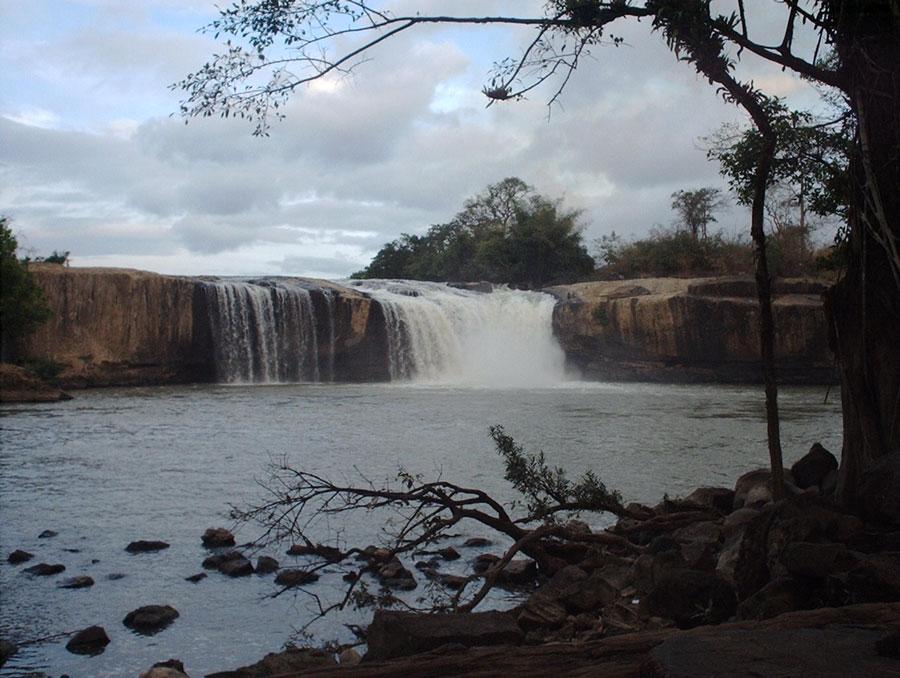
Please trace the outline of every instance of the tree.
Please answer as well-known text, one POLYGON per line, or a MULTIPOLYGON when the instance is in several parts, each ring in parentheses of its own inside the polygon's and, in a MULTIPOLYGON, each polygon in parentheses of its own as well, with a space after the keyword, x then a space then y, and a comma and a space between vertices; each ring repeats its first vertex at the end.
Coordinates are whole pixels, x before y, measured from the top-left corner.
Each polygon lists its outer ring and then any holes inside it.
POLYGON ((26 265, 18 260, 16 253, 18 244, 6 217, 0 217, 0 279, 3 283, 0 287, 0 318, 2 345, 0 360, 7 362, 18 358, 22 341, 50 317, 51 313, 40 287, 34 280, 26 265))
POLYGON ((900 356, 895 348, 900 342, 900 190, 900 109, 897 84, 900 80, 900 12, 896 0, 773 0, 769 3, 735 1, 721 14, 710 0, 549 0, 541 17, 392 14, 361 0, 242 1, 224 10, 208 30, 233 37, 226 50, 178 84, 187 94, 181 109, 186 116, 236 115, 256 121, 256 134, 266 134, 270 118, 295 89, 316 79, 350 70, 361 61, 367 50, 399 33, 427 24, 505 24, 534 27, 535 37, 518 58, 502 60, 484 92, 491 103, 516 99, 554 77, 559 85, 549 100, 555 101, 576 68, 616 21, 648 19, 663 36, 676 57, 694 67, 728 100, 744 108, 760 135, 750 183, 752 236, 756 254, 762 360, 765 379, 770 451, 777 488, 780 471, 780 449, 772 351, 773 324, 764 227, 766 194, 779 139, 765 106, 770 97, 734 76, 736 60, 756 57, 840 92, 846 99, 855 127, 849 165, 851 188, 847 211, 849 264, 846 278, 832 290, 828 303, 834 346, 840 364, 844 397, 844 446, 839 485, 845 502, 854 506, 862 474, 877 460, 900 445, 900 356), (763 11, 780 12, 783 31, 777 45, 756 35, 751 26, 753 17, 763 11), (819 34, 808 51, 795 34, 804 29, 819 34), (821 44, 833 46, 834 59, 819 60, 821 44))
POLYGON ((709 187, 693 190, 679 190, 672 194, 672 208, 676 211, 678 224, 690 233, 694 240, 706 239, 708 235, 708 225, 716 220, 714 213, 723 203, 720 190, 709 187))
POLYGON ((551 201, 535 193, 533 189, 518 178, 508 178, 490 186, 482 193, 466 202, 464 208, 449 223, 433 225, 424 236, 406 235, 384 246, 365 270, 353 274, 354 278, 400 278, 439 281, 486 281, 522 285, 532 288, 579 279, 593 272, 593 261, 583 246, 578 211, 563 210, 558 202, 551 201))

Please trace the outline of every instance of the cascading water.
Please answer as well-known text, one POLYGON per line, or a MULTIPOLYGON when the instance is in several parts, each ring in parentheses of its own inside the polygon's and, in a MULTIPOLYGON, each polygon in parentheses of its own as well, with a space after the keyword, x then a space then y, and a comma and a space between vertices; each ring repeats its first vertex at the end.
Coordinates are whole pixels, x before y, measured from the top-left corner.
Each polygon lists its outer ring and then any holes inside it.
POLYGON ((391 380, 407 379, 423 382, 479 385, 497 387, 553 386, 565 379, 564 354, 552 332, 552 316, 555 300, 547 294, 498 288, 489 293, 454 288, 445 284, 408 281, 365 280, 348 283, 379 301, 385 316, 391 380))
POLYGON ((328 326, 324 328, 327 342, 325 365, 320 367, 319 327, 311 292, 296 281, 288 279, 257 280, 216 280, 205 285, 214 349, 214 361, 218 381, 229 383, 270 383, 332 380, 334 372, 334 299, 330 292, 323 292, 326 302, 328 326))

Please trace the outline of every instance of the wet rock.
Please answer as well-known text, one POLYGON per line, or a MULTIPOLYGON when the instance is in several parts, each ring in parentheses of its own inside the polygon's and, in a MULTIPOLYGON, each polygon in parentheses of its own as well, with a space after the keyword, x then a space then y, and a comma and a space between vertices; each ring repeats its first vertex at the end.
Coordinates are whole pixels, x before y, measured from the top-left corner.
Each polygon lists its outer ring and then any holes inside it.
POLYGON ((7 560, 10 564, 17 565, 32 559, 34 554, 21 550, 15 550, 8 555, 7 560))
POLYGON ((152 668, 163 668, 174 669, 174 670, 182 673, 186 673, 184 665, 180 660, 172 658, 164 661, 155 663, 152 668))
POLYGON ((795 463, 790 469, 795 485, 802 490, 813 487, 822 487, 827 476, 838 469, 838 462, 835 456, 819 443, 814 443, 807 454, 795 463))
POLYGON ((220 573, 230 577, 240 577, 252 575, 254 571, 251 561, 242 555, 238 557, 230 558, 220 563, 217 568, 220 573))
POLYGON ((517 618, 518 623, 525 631, 543 628, 553 629, 562 626, 567 620, 569 615, 565 607, 558 601, 549 596, 536 594, 531 595, 520 611, 517 618))
POLYGON ((498 579, 501 584, 516 585, 525 585, 533 582, 537 575, 537 566, 534 560, 528 559, 513 559, 506 565, 500 573, 498 579))
POLYGON ((760 513, 759 509, 755 508, 745 507, 734 511, 724 518, 721 524, 723 536, 727 538, 738 531, 742 531, 744 527, 760 513))
POLYGON ((807 608, 809 604, 811 591, 809 585, 798 579, 790 577, 781 577, 773 580, 740 604, 738 608, 738 618, 746 620, 760 620, 772 618, 784 613, 807 608))
POLYGON ((125 550, 131 553, 142 553, 155 552, 169 548, 169 544, 163 541, 151 540, 139 540, 131 542, 127 545, 125 550))
POLYGON ((59 584, 59 588, 72 589, 76 589, 85 588, 93 586, 95 582, 90 576, 80 575, 65 580, 59 584))
POLYGON ((318 580, 319 576, 317 573, 295 568, 288 568, 279 571, 275 579, 275 584, 289 588, 309 584, 318 580))
POLYGON ((417 587, 417 583, 412 573, 401 564, 400 560, 396 558, 381 566, 376 570, 376 575, 383 586, 403 590, 412 590, 417 587))
POLYGON ((278 571, 280 564, 276 559, 268 556, 260 556, 257 560, 256 568, 255 569, 257 574, 269 574, 278 571))
POLYGON ((246 559, 242 553, 238 551, 227 551, 229 552, 212 555, 203 560, 202 565, 203 569, 219 569, 221 565, 230 560, 237 560, 246 559))
POLYGON ((657 514, 653 508, 637 502, 631 502, 624 507, 626 511, 633 519, 642 520, 647 520, 654 517, 657 514))
POLYGON ((449 589, 456 590, 463 588, 469 581, 467 577, 449 574, 444 574, 437 577, 439 583, 449 589))
POLYGON ((176 609, 168 605, 150 605, 138 608, 128 613, 123 620, 123 624, 136 632, 149 635, 163 630, 178 618, 179 614, 176 609))
POLYGON ((733 508, 735 492, 732 489, 719 487, 699 487, 686 497, 684 501, 690 504, 705 508, 710 508, 722 514, 727 514, 731 512, 733 508))
POLYGON ((17 652, 18 648, 16 645, 8 641, 0 639, 0 667, 2 667, 10 657, 12 657, 17 652))
POLYGON ((207 577, 207 573, 199 573, 186 577, 184 580, 193 583, 197 583, 207 577))
POLYGON ((340 653, 339 658, 339 664, 342 666, 354 666, 360 663, 362 659, 358 652, 352 648, 347 648, 340 653))
POLYGON ((642 602, 649 615, 659 616, 673 620, 679 628, 692 628, 700 625, 721 623, 733 615, 736 608, 736 600, 734 590, 725 580, 711 572, 691 570, 675 570, 668 572, 660 578, 642 602))
POLYGON ((574 614, 599 610, 603 606, 616 600, 618 592, 604 577, 600 571, 595 571, 589 575, 576 566, 566 566, 556 573, 553 578, 533 595, 548 597, 562 604, 569 613, 574 614))
POLYGON ((438 550, 437 554, 446 561, 453 561, 458 559, 461 557, 458 551, 451 546, 438 550))
POLYGON ((319 544, 294 544, 288 549, 287 554, 293 556, 299 556, 312 555, 321 557, 329 562, 336 563, 341 561, 344 557, 344 553, 339 549, 325 545, 319 544))
POLYGON ((517 623, 514 612, 479 612, 464 614, 421 614, 377 609, 368 631, 368 650, 365 661, 380 660, 417 654, 450 644, 457 644, 465 647, 520 644, 524 636, 517 623))
POLYGON ((61 564, 55 564, 39 563, 39 564, 26 568, 23 571, 31 575, 38 576, 50 576, 58 574, 66 570, 65 566, 61 564))
POLYGON ((49 529, 41 532, 38 536, 38 538, 43 539, 52 538, 58 536, 58 532, 49 529))
POLYGON ((647 544, 646 551, 647 554, 654 555, 668 551, 679 550, 680 546, 677 540, 670 535, 661 535, 654 538, 647 544))
POLYGON ((123 573, 111 573, 106 576, 107 580, 111 581, 115 581, 123 579, 127 576, 123 573))
POLYGON ((900 526, 900 449, 879 459, 866 471, 861 480, 861 484, 857 495, 865 517, 874 522, 900 526))
POLYGON ((466 540, 463 544, 464 547, 475 548, 482 548, 490 546, 494 543, 489 539, 481 537, 473 537, 466 540))
POLYGON ((373 564, 385 563, 389 561, 394 557, 391 551, 385 548, 369 545, 357 556, 357 560, 363 560, 373 564))
POLYGON ((230 671, 226 671, 207 674, 206 678, 259 678, 279 676, 300 676, 318 669, 325 669, 336 665, 333 653, 319 649, 289 647, 284 652, 268 654, 257 663, 230 671))
POLYGON ((231 547, 235 546, 235 539, 233 533, 225 528, 219 527, 206 529, 201 538, 202 545, 209 548, 231 547))
POLYGON ((99 626, 91 626, 75 633, 66 645, 66 649, 70 652, 75 654, 90 655, 96 655, 102 653, 110 641, 109 637, 103 628, 99 626))
POLYGON ((473 562, 473 569, 476 574, 484 574, 494 565, 502 560, 502 558, 494 554, 487 553, 485 554, 481 554, 476 557, 473 562))
MULTIPOLYGON (((771 471, 767 469, 757 469, 741 475, 736 482, 734 490, 735 494, 733 508, 739 509, 745 506, 758 507, 766 504, 772 501, 771 476, 771 471)), ((784 476, 785 483, 793 483, 793 479, 789 471, 785 471, 784 476)))

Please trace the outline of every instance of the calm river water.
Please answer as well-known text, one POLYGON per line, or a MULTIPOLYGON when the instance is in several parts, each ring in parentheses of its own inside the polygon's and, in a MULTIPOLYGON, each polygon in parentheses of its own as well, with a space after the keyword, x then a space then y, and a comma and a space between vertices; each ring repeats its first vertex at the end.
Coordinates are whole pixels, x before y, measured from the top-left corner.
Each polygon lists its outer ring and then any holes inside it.
MULTIPOLYGON (((588 383, 573 382, 553 388, 513 390, 392 385, 193 386, 80 391, 70 403, 2 407, 0 465, 0 636, 23 645, 0 675, 132 676, 169 656, 181 659, 192 676, 249 664, 278 649, 309 619, 312 600, 301 593, 270 597, 276 591, 271 576, 230 579, 216 573, 194 585, 183 578, 202 571, 200 535, 207 526, 230 526, 229 505, 246 506, 263 495, 257 481, 266 479, 270 463, 285 456, 292 464, 342 480, 364 475, 374 480, 393 478, 399 469, 482 487, 507 502, 516 498, 502 480, 501 465, 486 430, 499 423, 530 451, 544 450, 550 462, 577 472, 591 468, 628 500, 656 503, 664 493, 680 495, 700 485, 730 485, 741 472, 767 464, 762 388, 588 383), (182 614, 172 626, 153 637, 135 635, 121 624, 126 612, 146 604, 171 604, 182 614), (31 642, 94 624, 104 626, 112 641, 102 655, 84 658, 65 651, 66 637, 31 642), (14 548, 35 553, 33 562, 64 563, 67 572, 55 577, 30 577, 5 561, 14 548), (128 555, 123 548, 135 539, 162 539, 172 546, 154 554, 128 555), (63 577, 91 575, 96 585, 79 591, 57 588, 63 577), (46 528, 58 532, 56 538, 38 539, 46 528)), ((782 389, 783 441, 787 464, 797 459, 816 441, 839 453, 840 408, 836 393, 824 404, 825 388, 782 389)), ((378 541, 378 527, 363 520, 319 527, 323 537, 361 546, 378 541)), ((310 628, 316 640, 351 639, 341 621, 366 621, 367 613, 351 613, 310 628)), ((326 596, 341 583, 337 574, 323 577, 315 591, 326 596)), ((238 543, 259 537, 259 527, 246 524, 237 528, 238 543)), ((265 550, 286 565, 296 562, 281 545, 265 550)), ((478 531, 474 526, 452 544, 478 531)), ((603 526, 603 516, 588 521, 603 526)), ((504 605, 503 593, 492 602, 504 605)))

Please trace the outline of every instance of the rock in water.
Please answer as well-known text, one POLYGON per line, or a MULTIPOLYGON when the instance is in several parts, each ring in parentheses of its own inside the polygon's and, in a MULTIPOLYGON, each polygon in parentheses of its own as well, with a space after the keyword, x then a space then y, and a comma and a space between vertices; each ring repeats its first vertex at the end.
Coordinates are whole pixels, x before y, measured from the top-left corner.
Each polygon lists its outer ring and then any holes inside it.
POLYGON ((52 538, 58 536, 58 532, 48 529, 41 532, 38 536, 38 538, 43 539, 52 538))
POLYGON ((168 605, 151 605, 144 606, 129 612, 123 620, 123 624, 127 627, 142 634, 152 634, 162 630, 171 624, 180 614, 172 607, 168 605))
POLYGON ((206 678, 258 678, 266 676, 301 676, 313 670, 332 667, 336 665, 333 653, 317 649, 288 647, 284 652, 267 654, 264 659, 252 665, 239 668, 233 671, 224 671, 211 674, 207 674, 206 678))
POLYGON ((8 659, 16 653, 18 649, 16 645, 8 641, 0 639, 0 667, 2 667, 8 659))
POLYGON ((316 582, 319 578, 318 574, 300 569, 282 569, 275 578, 275 584, 290 588, 316 582))
POLYGON ((225 547, 230 547, 235 545, 235 539, 233 534, 227 529, 219 527, 220 528, 208 528, 201 537, 202 544, 208 548, 225 547))
POLYGON ((7 560, 10 564, 17 565, 32 559, 34 554, 21 550, 15 550, 9 554, 7 560))
POLYGON ((231 577, 239 577, 251 575, 254 571, 252 564, 245 556, 241 555, 236 558, 231 558, 221 563, 218 567, 219 572, 231 577))
POLYGON ((29 574, 37 576, 51 576, 65 571, 65 566, 61 564, 54 564, 41 563, 27 568, 23 571, 29 574))
POLYGON ((255 570, 257 574, 269 574, 278 570, 280 566, 279 562, 274 558, 267 556, 260 556, 257 561, 255 570))
POLYGON ((166 549, 171 546, 167 543, 162 541, 146 540, 140 540, 129 543, 125 550, 131 553, 139 553, 154 552, 166 549))
POLYGON ((72 589, 86 588, 94 585, 94 581, 91 577, 83 575, 73 577, 65 580, 59 584, 59 588, 72 589))
POLYGON ((70 639, 66 645, 66 649, 70 652, 75 654, 94 655, 102 653, 110 641, 109 637, 103 628, 99 626, 92 626, 79 631, 70 639))

